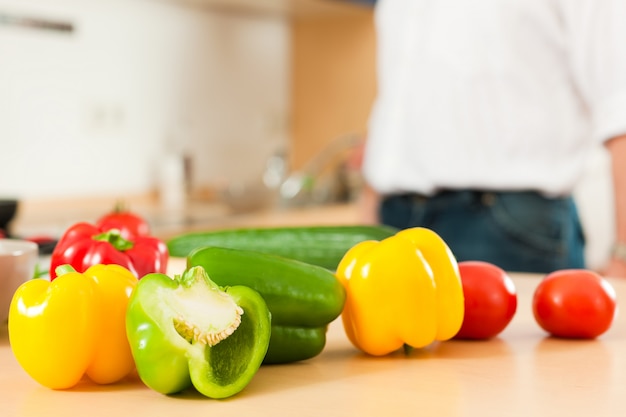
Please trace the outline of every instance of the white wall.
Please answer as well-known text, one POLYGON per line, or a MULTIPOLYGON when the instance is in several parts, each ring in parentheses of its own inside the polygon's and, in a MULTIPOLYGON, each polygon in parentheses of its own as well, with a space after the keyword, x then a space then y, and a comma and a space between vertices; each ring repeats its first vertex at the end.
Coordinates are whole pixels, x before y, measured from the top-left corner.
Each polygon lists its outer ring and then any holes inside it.
POLYGON ((36 197, 143 193, 152 189, 157 182, 159 161, 163 153, 171 150, 168 143, 174 140, 188 147, 193 156, 195 184, 206 184, 227 179, 245 180, 259 175, 265 157, 279 140, 284 140, 288 115, 288 60, 289 38, 287 22, 276 17, 230 15, 190 8, 180 3, 152 0, 0 0, 0 15, 43 17, 71 21, 75 26, 74 33, 66 34, 0 24, 0 196, 36 197))

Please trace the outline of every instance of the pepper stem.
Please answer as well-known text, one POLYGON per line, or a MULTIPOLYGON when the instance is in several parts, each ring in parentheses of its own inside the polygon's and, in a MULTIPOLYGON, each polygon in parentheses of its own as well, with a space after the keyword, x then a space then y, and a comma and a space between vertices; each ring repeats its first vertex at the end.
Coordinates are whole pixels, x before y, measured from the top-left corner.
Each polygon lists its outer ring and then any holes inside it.
POLYGON ((114 206, 113 213, 123 213, 128 211, 128 206, 124 200, 117 200, 114 206))
POLYGON ((120 229, 110 229, 100 234, 92 236, 92 240, 109 242, 113 247, 119 251, 124 251, 132 249, 134 245, 130 240, 124 238, 121 233, 120 229))
POLYGON ((413 352, 414 348, 414 347, 407 344, 404 344, 403 347, 403 349, 405 356, 408 356, 413 352))
POLYGON ((59 276, 74 272, 77 272, 76 269, 69 264, 62 264, 64 265, 60 265, 55 268, 55 272, 56 276, 59 276))

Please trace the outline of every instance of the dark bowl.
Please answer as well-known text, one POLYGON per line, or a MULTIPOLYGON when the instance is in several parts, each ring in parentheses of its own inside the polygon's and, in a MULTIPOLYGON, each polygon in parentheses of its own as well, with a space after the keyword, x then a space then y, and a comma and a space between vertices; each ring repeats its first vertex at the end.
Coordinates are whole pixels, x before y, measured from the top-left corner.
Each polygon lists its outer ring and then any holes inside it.
POLYGON ((18 201, 14 199, 0 199, 0 230, 8 231, 10 223, 13 219, 17 211, 18 205, 18 201))

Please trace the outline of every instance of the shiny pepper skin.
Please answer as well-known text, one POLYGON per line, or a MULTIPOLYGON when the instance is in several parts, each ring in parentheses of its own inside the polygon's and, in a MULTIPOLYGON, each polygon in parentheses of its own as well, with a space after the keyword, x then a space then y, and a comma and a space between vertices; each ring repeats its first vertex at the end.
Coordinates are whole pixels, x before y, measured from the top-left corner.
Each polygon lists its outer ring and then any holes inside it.
POLYGON ((17 361, 30 376, 42 385, 52 389, 67 389, 76 385, 85 375, 96 384, 107 384, 117 382, 131 373, 135 368, 125 329, 125 317, 129 299, 138 281, 130 271, 119 265, 99 265, 90 266, 82 275, 67 265, 58 268, 59 276, 52 282, 46 279, 34 279, 21 285, 14 295, 11 303, 8 324, 10 344, 17 361))
POLYGON ((61 265, 68 264, 79 272, 83 272, 90 266, 100 264, 115 264, 123 266, 139 278, 153 272, 164 273, 167 269, 167 265, 169 258, 169 252, 164 242, 153 236, 134 235, 127 230, 121 229, 107 229, 110 225, 104 222, 99 226, 84 222, 79 222, 69 227, 65 232, 55 247, 50 260, 50 275, 52 280, 56 279, 56 268, 61 265))
POLYGON ((464 313, 464 296, 457 263, 446 243, 433 230, 417 227, 404 230, 389 238, 379 241, 365 241, 356 245, 347 252, 337 268, 337 276, 346 289, 347 297, 342 316, 345 332, 354 346, 366 353, 377 356, 386 355, 403 347, 407 349, 424 347, 435 341, 449 340, 458 332, 462 324, 464 313))

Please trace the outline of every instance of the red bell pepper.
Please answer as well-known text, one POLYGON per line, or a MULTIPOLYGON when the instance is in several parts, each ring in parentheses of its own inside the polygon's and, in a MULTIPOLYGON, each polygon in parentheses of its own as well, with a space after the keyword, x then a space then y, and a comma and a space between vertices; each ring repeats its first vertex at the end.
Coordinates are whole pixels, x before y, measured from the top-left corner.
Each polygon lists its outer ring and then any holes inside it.
POLYGON ((169 254, 166 244, 158 238, 151 236, 123 236, 119 229, 109 229, 81 221, 68 228, 57 244, 51 256, 50 273, 52 279, 56 278, 56 266, 68 264, 81 274, 91 266, 98 264, 118 264, 132 272, 139 279, 149 273, 165 273, 166 271, 169 254))
POLYGON ((111 212, 107 213, 98 219, 95 224, 96 226, 108 229, 119 229, 124 237, 128 238, 132 236, 147 236, 151 235, 150 226, 146 219, 136 213, 130 211, 122 202, 116 204, 115 208, 111 212))

